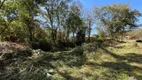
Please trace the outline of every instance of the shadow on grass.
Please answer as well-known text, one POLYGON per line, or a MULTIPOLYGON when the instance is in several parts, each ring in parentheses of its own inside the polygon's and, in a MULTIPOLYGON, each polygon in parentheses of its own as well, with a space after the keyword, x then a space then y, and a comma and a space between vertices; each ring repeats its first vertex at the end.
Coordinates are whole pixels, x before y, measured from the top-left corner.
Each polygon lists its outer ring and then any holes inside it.
POLYGON ((127 60, 129 62, 135 62, 141 64, 142 64, 142 60, 141 62, 142 58, 142 55, 134 53, 127 53, 127 55, 123 56, 121 56, 107 50, 108 49, 103 48, 104 51, 108 54, 119 60, 120 62, 103 62, 100 66, 108 68, 115 70, 119 72, 123 72, 129 74, 130 76, 134 76, 138 79, 136 80, 142 80, 142 76, 140 75, 136 75, 138 74, 133 73, 133 71, 138 71, 136 72, 142 73, 142 68, 137 66, 133 66, 129 64, 126 62, 121 62, 122 59, 123 60, 127 60))
POLYGON ((72 76, 68 73, 64 72, 66 73, 58 72, 58 74, 59 74, 67 80, 82 80, 82 78, 77 78, 72 76))
MULTIPOLYGON (((79 54, 77 53, 79 52, 71 51, 62 51, 64 52, 53 53, 49 53, 51 52, 45 53, 47 52, 39 54, 40 55, 36 58, 29 59, 31 58, 25 58, 27 59, 23 61, 19 60, 21 61, 18 61, 18 64, 16 61, 12 61, 9 65, 6 65, 6 67, 10 67, 11 69, 12 70, 8 71, 2 75, 2 78, 0 75, 0 79, 9 79, 14 78, 14 80, 15 80, 15 76, 19 77, 16 75, 20 75, 24 74, 19 72, 19 70, 24 68, 27 73, 27 74, 31 72, 31 73, 39 69, 48 69, 46 70, 54 69, 54 71, 58 70, 58 68, 60 68, 64 66, 73 67, 79 67, 83 65, 85 61, 85 59, 83 55, 79 54), (14 72, 15 69, 18 72, 14 72), (19 66, 20 64, 21 66, 21 67, 19 66), (13 65, 10 65, 11 64, 13 65)), ((70 74, 62 73, 58 73, 60 74, 67 79, 71 78, 72 77, 68 75, 70 74)), ((14 58, 22 59, 23 57, 23 55, 19 53, 19 55, 17 52, 17 54, 14 58)), ((24 58, 27 57, 26 55, 24 58)), ((13 60, 13 56, 12 59, 10 60, 13 60)), ((34 54, 36 54, 35 52, 34 54)))
POLYGON ((85 60, 84 56, 77 53, 73 51, 74 52, 70 51, 72 52, 64 52, 54 53, 46 54, 42 56, 34 63, 33 62, 34 66, 40 67, 44 67, 49 69, 53 69, 57 71, 57 73, 61 75, 63 77, 68 80, 81 80, 76 78, 75 78, 70 75, 69 73, 63 72, 58 71, 58 68, 60 68, 64 66, 73 67, 81 67, 84 63, 86 59, 85 60))
POLYGON ((83 55, 79 55, 78 53, 70 52, 62 52, 58 53, 58 55, 53 55, 57 53, 46 54, 42 56, 39 58, 37 63, 39 63, 41 67, 42 66, 46 66, 47 67, 48 66, 52 68, 61 67, 64 65, 66 65, 70 67, 74 67, 72 66, 77 67, 78 67, 82 65, 83 65, 83 64, 85 61, 85 59, 83 55), (63 64, 57 65, 55 64, 54 66, 53 63, 57 63, 56 62, 58 63, 63 62, 63 64))
POLYGON ((136 66, 132 66, 124 62, 116 62, 118 63, 114 62, 105 62, 101 64, 101 66, 110 68, 116 70, 121 71, 125 71, 123 72, 128 71, 126 72, 137 70, 142 70, 142 68, 136 66))
POLYGON ((142 80, 142 76, 138 75, 132 72, 134 71, 138 71, 136 72, 142 73, 142 68, 136 66, 132 66, 124 62, 118 62, 120 63, 112 62, 105 62, 100 65, 101 66, 115 70, 120 73, 125 73, 129 75, 130 77, 134 76, 137 80, 142 80))
POLYGON ((142 64, 142 55, 141 54, 133 53, 128 53, 124 56, 117 55, 117 54, 110 51, 104 48, 102 48, 106 53, 114 57, 115 58, 119 61, 123 60, 127 60, 129 62, 134 62, 142 64))
POLYGON ((128 53, 124 56, 126 56, 129 62, 136 62, 142 64, 142 55, 134 53, 128 53))

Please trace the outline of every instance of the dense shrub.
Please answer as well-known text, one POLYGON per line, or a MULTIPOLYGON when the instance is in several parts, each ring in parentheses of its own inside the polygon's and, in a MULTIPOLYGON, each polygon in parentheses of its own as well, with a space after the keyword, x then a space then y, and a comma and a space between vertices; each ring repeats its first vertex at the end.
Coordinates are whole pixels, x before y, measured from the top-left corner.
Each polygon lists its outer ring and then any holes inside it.
POLYGON ((38 49, 39 47, 39 43, 37 42, 31 42, 31 45, 32 49, 38 49))
POLYGON ((73 49, 73 53, 77 54, 78 55, 83 55, 84 50, 83 49, 81 46, 79 46, 73 49))
POLYGON ((57 42, 57 46, 60 48, 70 47, 73 48, 75 47, 75 44, 73 42, 67 41, 58 40, 57 42))
POLYGON ((84 50, 84 51, 91 52, 98 51, 96 50, 102 46, 102 42, 100 41, 101 42, 97 41, 92 43, 86 43, 88 44, 84 43, 82 46, 84 50))
POLYGON ((77 46, 73 43, 75 42, 66 42, 66 46, 69 47, 73 48, 73 47, 77 46))
POLYGON ((44 40, 41 40, 37 42, 32 42, 32 48, 35 49, 40 49, 44 51, 48 51, 52 50, 52 44, 44 40))
POLYGON ((32 50, 28 49, 24 50, 19 50, 15 53, 14 53, 13 57, 18 58, 25 57, 32 56, 32 50))

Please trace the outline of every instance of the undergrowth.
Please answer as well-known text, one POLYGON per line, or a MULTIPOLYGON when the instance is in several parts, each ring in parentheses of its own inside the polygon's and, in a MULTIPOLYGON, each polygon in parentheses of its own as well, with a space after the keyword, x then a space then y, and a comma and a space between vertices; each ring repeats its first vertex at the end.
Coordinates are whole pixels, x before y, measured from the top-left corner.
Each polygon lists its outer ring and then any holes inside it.
POLYGON ((90 44, 85 44, 79 47, 77 47, 68 51, 49 52, 45 52, 41 50, 28 50, 29 53, 32 53, 32 55, 28 55, 25 57, 22 56, 24 55, 20 55, 15 53, 11 53, 12 57, 8 60, 12 60, 12 62, 4 61, 2 62, 7 63, 7 65, 3 65, 3 71, 0 70, 1 71, 0 78, 0 79, 5 80, 142 80, 142 61, 141 63, 142 57, 142 50, 138 48, 140 48, 141 44, 137 44, 135 47, 135 43, 131 45, 129 45, 126 43, 122 44, 112 47, 101 47, 103 48, 98 47, 93 43, 88 43, 90 44), (120 47, 117 46, 122 46, 120 47))

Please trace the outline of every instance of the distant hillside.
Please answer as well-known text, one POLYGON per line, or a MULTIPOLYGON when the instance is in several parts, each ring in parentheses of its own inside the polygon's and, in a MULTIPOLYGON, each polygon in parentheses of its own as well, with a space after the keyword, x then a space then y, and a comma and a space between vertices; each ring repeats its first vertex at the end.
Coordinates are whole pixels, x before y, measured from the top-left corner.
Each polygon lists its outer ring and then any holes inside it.
POLYGON ((142 39, 142 29, 135 29, 137 30, 132 30, 126 33, 127 36, 130 36, 130 39, 142 39))

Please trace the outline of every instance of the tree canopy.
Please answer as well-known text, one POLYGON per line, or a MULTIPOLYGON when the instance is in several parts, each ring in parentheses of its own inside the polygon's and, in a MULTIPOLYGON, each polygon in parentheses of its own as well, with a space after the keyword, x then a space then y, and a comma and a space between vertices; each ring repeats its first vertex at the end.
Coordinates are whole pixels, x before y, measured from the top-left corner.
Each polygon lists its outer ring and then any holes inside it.
POLYGON ((75 2, 72 0, 4 0, 0 2, 0 22, 1 20, 0 27, 0 31, 1 41, 3 41, 8 40, 5 38, 10 38, 8 39, 9 41, 11 36, 16 37, 19 42, 34 43, 40 42, 42 40, 51 43, 55 45, 62 44, 61 42, 71 42, 75 45, 76 45, 81 42, 81 44, 86 41, 90 42, 91 38, 92 26, 97 25, 98 29, 98 36, 99 34, 103 36, 105 35, 111 37, 117 37, 124 32, 138 27, 138 19, 141 15, 138 10, 131 10, 129 6, 129 4, 118 4, 108 5, 98 8, 95 7, 93 11, 87 14, 85 14, 85 13, 82 8, 83 8, 79 2, 75 2))
POLYGON ((99 24, 98 24, 99 26, 104 28, 104 29, 107 33, 107 34, 111 36, 115 36, 116 33, 117 35, 117 33, 125 31, 138 27, 137 23, 139 15, 140 16, 142 15, 138 12, 140 11, 135 10, 131 10, 129 7, 129 4, 112 4, 114 5, 110 5, 104 6, 100 8, 95 8, 94 13, 95 16, 99 24))

